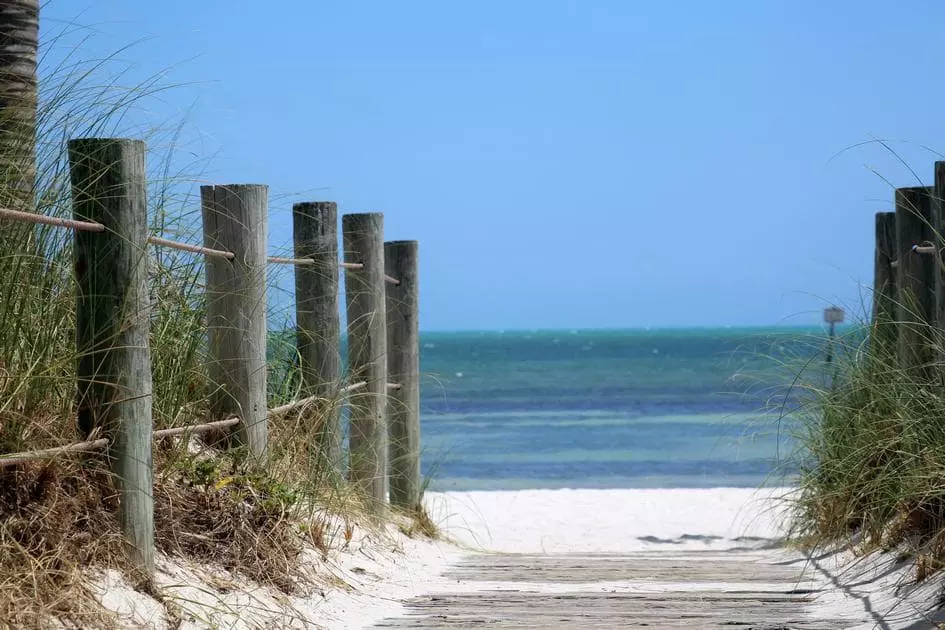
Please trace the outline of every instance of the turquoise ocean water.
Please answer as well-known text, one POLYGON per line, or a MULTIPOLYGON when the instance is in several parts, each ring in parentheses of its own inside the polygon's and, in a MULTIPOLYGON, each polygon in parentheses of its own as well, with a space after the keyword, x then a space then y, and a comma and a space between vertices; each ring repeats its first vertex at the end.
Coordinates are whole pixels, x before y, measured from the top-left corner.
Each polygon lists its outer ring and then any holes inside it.
POLYGON ((569 331, 428 333, 421 335, 423 472, 434 491, 542 488, 751 487, 766 483, 791 483, 794 424, 780 412, 797 406, 804 395, 790 384, 798 369, 806 367, 808 377, 821 361, 825 337, 821 330, 693 329, 654 331, 569 331))

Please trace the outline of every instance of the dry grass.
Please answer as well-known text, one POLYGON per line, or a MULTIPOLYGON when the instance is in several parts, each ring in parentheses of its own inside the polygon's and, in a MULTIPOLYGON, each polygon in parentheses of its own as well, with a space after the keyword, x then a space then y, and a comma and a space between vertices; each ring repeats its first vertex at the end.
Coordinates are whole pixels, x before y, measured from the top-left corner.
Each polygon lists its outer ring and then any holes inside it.
POLYGON ((0 626, 39 628, 54 618, 71 622, 77 627, 110 627, 112 618, 85 587, 87 567, 97 565, 124 567, 123 543, 113 507, 116 499, 106 472, 94 465, 82 466, 77 463, 52 462, 26 465, 0 470, 0 626))
POLYGON ((304 544, 298 519, 292 517, 297 496, 287 487, 276 484, 270 477, 241 471, 236 458, 221 456, 196 460, 193 467, 166 470, 155 479, 155 530, 158 549, 170 555, 221 566, 234 574, 244 576, 258 583, 274 586, 287 593, 293 593, 301 576, 299 560, 304 544))

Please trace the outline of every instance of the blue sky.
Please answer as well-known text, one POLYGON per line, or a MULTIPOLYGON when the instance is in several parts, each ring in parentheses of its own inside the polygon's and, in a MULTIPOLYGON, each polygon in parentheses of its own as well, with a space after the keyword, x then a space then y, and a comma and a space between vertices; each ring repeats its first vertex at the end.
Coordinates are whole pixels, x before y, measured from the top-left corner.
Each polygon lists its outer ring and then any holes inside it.
POLYGON ((937 150, 945 150, 940 73, 945 2, 807 1, 646 2, 614 1, 421 2, 293 1, 269 4, 211 1, 52 0, 44 9, 43 38, 73 22, 95 29, 80 51, 92 58, 138 41, 119 56, 131 64, 125 82, 169 67, 166 82, 186 84, 162 94, 146 112, 154 120, 184 120, 181 151, 208 160, 201 181, 269 184, 272 192, 270 242, 274 251, 290 244, 292 201, 334 199, 345 212, 384 211, 387 238, 420 240, 423 329, 478 329, 815 324, 829 301, 859 311, 872 275, 874 211, 891 209, 892 187, 913 185, 930 182, 937 150))

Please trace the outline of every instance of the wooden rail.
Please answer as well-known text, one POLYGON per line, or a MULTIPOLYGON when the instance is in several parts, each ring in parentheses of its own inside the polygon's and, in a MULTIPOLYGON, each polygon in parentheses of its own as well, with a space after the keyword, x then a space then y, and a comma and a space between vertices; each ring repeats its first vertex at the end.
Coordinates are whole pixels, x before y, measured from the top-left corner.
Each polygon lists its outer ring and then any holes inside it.
POLYGON ((190 252, 232 260, 235 255, 231 252, 178 242, 155 236, 149 236, 148 241, 153 244, 190 252))
POLYGON ((68 228, 81 231, 102 232, 105 230, 105 226, 99 223, 54 217, 9 209, 0 208, 0 218, 3 218, 23 222, 68 228))

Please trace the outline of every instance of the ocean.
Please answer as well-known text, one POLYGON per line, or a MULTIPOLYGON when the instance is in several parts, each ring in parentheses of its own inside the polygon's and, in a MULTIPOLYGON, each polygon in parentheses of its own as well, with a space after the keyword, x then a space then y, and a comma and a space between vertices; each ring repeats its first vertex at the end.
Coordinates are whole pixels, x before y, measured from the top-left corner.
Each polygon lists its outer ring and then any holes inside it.
POLYGON ((803 369, 807 380, 817 375, 827 337, 820 329, 725 329, 594 331, 585 330, 430 333, 421 334, 421 418, 422 470, 431 491, 512 490, 554 488, 678 488, 749 487, 790 484, 796 469, 793 436, 799 427, 797 409, 803 402, 803 389, 794 385, 795 376, 803 369))

